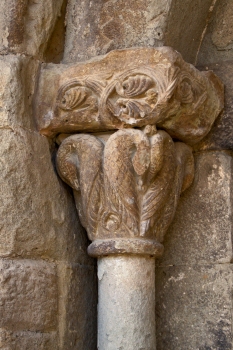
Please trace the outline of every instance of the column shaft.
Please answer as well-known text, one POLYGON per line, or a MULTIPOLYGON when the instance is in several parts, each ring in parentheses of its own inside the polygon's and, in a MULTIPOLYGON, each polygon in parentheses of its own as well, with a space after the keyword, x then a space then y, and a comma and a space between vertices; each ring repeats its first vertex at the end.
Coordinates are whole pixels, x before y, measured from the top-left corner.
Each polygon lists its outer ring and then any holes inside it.
POLYGON ((118 255, 99 258, 98 263, 99 296, 98 309, 98 350, 156 350, 155 323, 155 260, 152 258, 141 256, 118 255))

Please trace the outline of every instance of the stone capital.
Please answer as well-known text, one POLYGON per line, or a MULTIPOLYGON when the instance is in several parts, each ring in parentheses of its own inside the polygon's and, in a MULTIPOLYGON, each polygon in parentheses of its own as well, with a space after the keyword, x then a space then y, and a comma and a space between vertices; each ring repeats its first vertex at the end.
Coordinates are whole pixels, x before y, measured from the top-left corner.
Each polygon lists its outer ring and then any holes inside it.
POLYGON ((89 254, 96 257, 113 254, 137 254, 155 256, 161 255, 163 251, 162 241, 165 233, 173 218, 180 193, 186 189, 192 182, 194 171, 192 151, 190 147, 180 142, 173 142, 172 138, 164 131, 157 131, 154 126, 146 126, 143 130, 135 129, 128 129, 120 130, 110 135, 103 135, 77 134, 65 138, 61 144, 57 156, 57 167, 60 177, 73 188, 77 208, 82 225, 86 228, 89 239, 93 241, 88 250, 89 254))

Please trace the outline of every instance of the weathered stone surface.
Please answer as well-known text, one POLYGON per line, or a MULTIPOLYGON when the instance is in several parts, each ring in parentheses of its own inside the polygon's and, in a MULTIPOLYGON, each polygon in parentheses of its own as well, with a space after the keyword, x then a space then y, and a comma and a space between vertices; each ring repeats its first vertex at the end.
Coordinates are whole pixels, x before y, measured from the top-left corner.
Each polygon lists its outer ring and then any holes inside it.
POLYGON ((233 31, 232 27, 233 13, 233 5, 232 0, 222 0, 216 2, 216 6, 211 17, 211 20, 206 31, 198 56, 197 65, 207 65, 211 63, 219 62, 233 59, 233 31))
POLYGON ((25 53, 34 56, 42 56, 58 15, 59 15, 63 0, 46 0, 42 1, 24 0, 2 0, 0 3, 0 54, 6 54, 10 52, 19 53, 25 53))
POLYGON ((164 245, 165 249, 164 254, 159 262, 161 266, 184 265, 226 263, 230 263, 232 259, 232 196, 231 192, 232 184, 232 155, 225 152, 203 152, 195 156, 196 162, 195 167, 196 171, 193 184, 181 197, 177 209, 174 220, 165 237, 164 245))
MULTIPOLYGON (((104 146, 103 139, 87 134, 79 134, 68 137, 62 142, 57 155, 57 169, 62 179, 73 188, 76 205, 82 224, 86 229, 90 240, 95 241, 95 246, 100 240, 100 255, 116 254, 117 242, 121 240, 124 247, 124 239, 128 239, 129 251, 125 243, 126 254, 131 252, 130 248, 135 247, 135 243, 130 244, 130 238, 142 245, 142 238, 153 245, 155 240, 157 245, 151 255, 161 254, 160 244, 169 225, 172 221, 180 193, 191 185, 194 173, 194 166, 191 148, 182 143, 174 143, 169 135, 163 131, 159 131, 148 125, 144 131, 131 129, 120 130, 110 136, 104 146), (113 250, 108 240, 104 247, 103 241, 110 238, 116 241, 113 250)), ((134 253, 143 254, 146 250, 140 249, 134 249, 134 253)), ((89 249, 89 254, 96 256, 93 249, 89 249)), ((117 252, 123 253, 123 248, 117 252)))
POLYGON ((96 267, 76 264, 71 264, 67 265, 65 262, 58 264, 59 288, 62 293, 60 296, 59 309, 61 314, 60 323, 60 343, 61 349, 96 350, 97 338, 97 278, 96 267))
MULTIPOLYGON (((215 5, 215 0, 206 0, 202 1, 196 0, 181 0, 183 1, 172 0, 170 10, 168 14, 166 29, 164 36, 164 44, 172 47, 182 54, 183 58, 188 62, 196 65, 196 58, 205 28, 215 5)), ((165 1, 161 0, 162 4, 165 1)))
POLYGON ((27 331, 21 332, 17 332, 13 333, 4 329, 0 329, 0 349, 5 350, 58 350, 57 335, 55 332, 48 333, 32 332, 27 331))
POLYGON ((64 61, 69 62, 83 61, 98 55, 105 54, 111 50, 137 46, 157 46, 164 44, 162 42, 164 26, 169 8, 170 0, 166 3, 158 0, 144 0, 146 1, 135 0, 125 1, 121 0, 117 2, 113 0, 107 1, 95 1, 95 3, 89 0, 82 1, 81 6, 77 0, 70 0, 68 5, 67 14, 67 28, 64 61))
POLYGON ((53 136, 59 133, 71 133, 83 131, 99 131, 124 128, 125 127, 140 127, 150 124, 154 124, 158 127, 164 129, 173 137, 189 144, 193 144, 199 141, 207 134, 216 118, 223 107, 223 86, 219 79, 211 72, 200 72, 190 65, 184 62, 180 54, 168 47, 156 48, 143 48, 113 51, 107 55, 88 62, 71 65, 45 65, 41 72, 36 104, 38 106, 36 115, 40 132, 49 136, 53 136))
POLYGON ((222 349, 227 350, 232 350, 232 344, 232 283, 233 273, 231 264, 205 265, 201 266, 197 264, 188 266, 161 267, 156 270, 156 310, 157 318, 156 322, 157 326, 157 349, 162 350, 218 350, 222 349))
POLYGON ((49 331, 55 329, 57 322, 57 296, 56 271, 54 265, 40 260, 14 260, 2 259, 0 262, 0 311, 1 315, 0 322, 0 327, 7 328, 13 331, 19 331, 23 330, 32 331, 49 331))
POLYGON ((63 2, 61 10, 61 15, 58 17, 56 22, 52 33, 47 44, 46 50, 44 51, 43 60, 43 61, 47 62, 60 63, 62 60, 64 52, 65 35, 66 29, 66 11, 68 0, 63 0, 63 2))
POLYGON ((143 46, 152 47, 168 45, 181 52, 185 59, 191 63, 195 62, 196 54, 198 50, 202 34, 206 24, 206 19, 212 4, 213 0, 197 1, 199 0, 190 0, 180 1, 170 0, 166 1, 162 0, 135 0, 125 1, 121 0, 95 1, 85 0, 81 2, 74 0, 69 0, 67 12, 67 28, 65 48, 64 62, 74 62, 86 60, 98 55, 105 54, 111 50, 132 47, 143 46))
POLYGON ((10 55, 6 56, 0 56, 0 70, 1 74, 0 85, 0 128, 7 126, 11 127, 16 125, 24 128, 35 129, 35 123, 32 118, 32 102, 39 63, 39 62, 24 56, 19 56, 10 55))
POLYGON ((211 130, 203 140, 198 144, 195 147, 196 150, 221 149, 233 149, 233 61, 226 61, 213 64, 208 64, 202 68, 213 70, 223 83, 225 88, 225 94, 224 110, 216 120, 211 130))
POLYGON ((155 263, 154 259, 150 257, 134 256, 121 256, 117 255, 100 258, 98 261, 98 283, 99 287, 98 312, 98 349, 111 350, 121 349, 134 350, 138 349, 155 350, 155 276, 154 271, 155 267, 155 263))
POLYGON ((59 179, 53 167, 47 139, 34 132, 28 132, 21 129, 10 130, 6 129, 1 131, 0 152, 0 179, 1 177, 0 196, 1 200, 0 209, 1 222, 0 227, 0 256, 7 256, 34 257, 49 257, 59 259, 67 259, 68 261, 91 262, 86 255, 87 240, 84 231, 79 224, 72 195, 62 182, 59 179))

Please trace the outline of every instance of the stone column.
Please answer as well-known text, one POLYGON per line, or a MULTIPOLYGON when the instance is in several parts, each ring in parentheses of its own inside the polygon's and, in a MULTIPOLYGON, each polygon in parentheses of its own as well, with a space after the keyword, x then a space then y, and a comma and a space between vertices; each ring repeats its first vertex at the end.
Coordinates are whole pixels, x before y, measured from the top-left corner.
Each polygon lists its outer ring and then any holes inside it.
POLYGON ((141 255, 114 255, 105 257, 98 258, 98 273, 99 289, 98 312, 98 349, 107 349, 111 350, 120 349, 129 349, 127 350, 142 349, 152 350, 156 349, 155 312, 155 258, 141 255))
POLYGON ((213 73, 200 73, 193 67, 185 63, 177 52, 169 48, 148 49, 144 48, 110 52, 107 56, 85 63, 58 67, 50 65, 42 70, 38 88, 37 102, 38 124, 42 133, 53 137, 60 133, 56 140, 60 146, 57 153, 56 164, 59 175, 72 188, 79 217, 92 243, 88 248, 89 256, 98 257, 99 301, 98 350, 133 349, 155 349, 155 326, 154 259, 163 253, 163 238, 174 216, 180 194, 188 188, 192 182, 194 174, 194 165, 191 145, 199 141, 207 134, 222 107, 222 85, 213 73), (181 141, 175 143, 172 137, 181 141))
POLYGON ((120 130, 105 138, 84 134, 71 135, 63 141, 59 149, 57 157, 57 168, 62 178, 73 187, 77 207, 83 224, 88 230, 89 238, 93 241, 88 250, 89 255, 98 259, 99 298, 98 305, 98 349, 103 350, 128 349, 140 349, 154 350, 156 346, 155 337, 155 265, 154 258, 161 255, 163 251, 161 241, 165 232, 173 217, 180 193, 192 183, 193 171, 193 161, 191 148, 182 143, 174 143, 169 135, 163 131, 158 131, 152 126, 148 126, 143 131, 134 129, 120 130))

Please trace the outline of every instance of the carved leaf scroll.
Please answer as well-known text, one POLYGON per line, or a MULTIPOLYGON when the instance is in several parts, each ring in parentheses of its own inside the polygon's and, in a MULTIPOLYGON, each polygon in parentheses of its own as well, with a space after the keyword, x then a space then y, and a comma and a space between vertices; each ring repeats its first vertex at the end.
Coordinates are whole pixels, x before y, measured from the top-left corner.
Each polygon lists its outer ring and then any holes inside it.
POLYGON ((213 123, 223 107, 223 86, 216 76, 210 72, 200 72, 190 64, 184 62, 180 54, 168 47, 159 48, 142 48, 113 51, 103 57, 94 59, 89 62, 63 66, 59 72, 57 65, 46 67, 42 72, 39 84, 38 99, 38 118, 41 122, 40 129, 43 134, 54 136, 60 133, 73 133, 82 131, 93 132, 119 129, 133 127, 143 127, 149 124, 154 125, 158 128, 167 131, 170 136, 191 145, 200 141, 209 131, 213 123))

